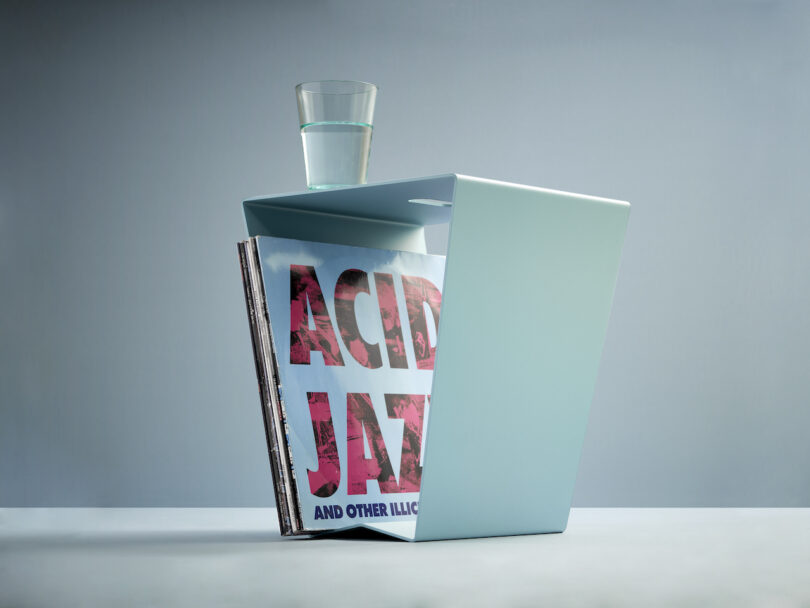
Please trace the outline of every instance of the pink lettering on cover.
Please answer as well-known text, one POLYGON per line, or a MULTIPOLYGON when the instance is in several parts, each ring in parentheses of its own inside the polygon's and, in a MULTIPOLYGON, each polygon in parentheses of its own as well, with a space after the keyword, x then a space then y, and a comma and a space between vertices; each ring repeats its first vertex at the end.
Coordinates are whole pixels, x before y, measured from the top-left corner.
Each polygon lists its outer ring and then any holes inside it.
POLYGON ((404 419, 404 427, 400 469, 399 492, 418 492, 420 488, 422 469, 420 462, 425 403, 425 395, 399 394, 385 394, 385 400, 389 418, 404 419))
POLYGON ((325 498, 331 496, 337 491, 340 481, 341 472, 336 440, 327 393, 323 392, 307 392, 307 396, 314 435, 316 444, 318 460, 318 471, 307 470, 307 474, 311 493, 316 496, 325 498))
POLYGON ((358 328, 355 310, 355 299, 359 293, 370 294, 368 276, 366 272, 356 269, 350 269, 343 272, 337 280, 334 298, 336 319, 342 340, 354 359, 363 366, 372 369, 376 369, 382 366, 381 350, 378 344, 370 344, 363 339, 358 328))
POLYGON ((427 303, 433 314, 437 335, 441 303, 441 294, 438 288, 429 280, 419 277, 411 277, 402 275, 402 280, 405 296, 414 350, 418 369, 427 369, 432 370, 434 366, 436 346, 429 343, 427 320, 423 303, 427 303))
POLYGON ((367 494, 367 481, 377 479, 381 493, 394 493, 400 491, 390 461, 369 394, 364 393, 348 393, 347 398, 347 451, 348 495, 367 494), (365 458, 365 447, 363 441, 364 430, 367 437, 372 458, 365 458))
POLYGON ((318 351, 322 353, 325 365, 331 366, 344 364, 314 267, 299 265, 290 265, 291 300, 290 313, 290 363, 309 365, 311 351, 318 351), (315 329, 310 329, 307 308, 311 313, 314 321, 315 329))
POLYGON ((397 299, 394 286, 393 275, 385 273, 374 273, 375 282, 383 329, 390 367, 397 369, 404 369, 408 367, 397 299))

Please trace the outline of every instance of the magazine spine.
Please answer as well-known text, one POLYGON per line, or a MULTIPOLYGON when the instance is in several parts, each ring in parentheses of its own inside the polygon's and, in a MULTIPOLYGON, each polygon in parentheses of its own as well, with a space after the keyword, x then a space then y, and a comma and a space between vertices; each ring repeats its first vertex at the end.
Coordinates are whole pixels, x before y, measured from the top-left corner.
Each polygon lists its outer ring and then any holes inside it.
POLYGON ((258 254, 254 239, 238 244, 240 261, 256 369, 262 406, 262 413, 273 480, 280 530, 284 536, 304 533, 292 469, 289 456, 286 426, 280 401, 278 376, 264 296, 264 290, 257 258, 258 254))

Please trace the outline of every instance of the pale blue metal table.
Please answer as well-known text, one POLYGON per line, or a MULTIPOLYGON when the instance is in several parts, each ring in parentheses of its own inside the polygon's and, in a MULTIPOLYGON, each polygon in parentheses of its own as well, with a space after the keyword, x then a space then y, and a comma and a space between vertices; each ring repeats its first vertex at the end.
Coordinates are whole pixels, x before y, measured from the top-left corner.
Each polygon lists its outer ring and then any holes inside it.
POLYGON ((261 197, 243 202, 248 234, 425 253, 425 226, 450 224, 437 355, 425 447, 419 513, 415 526, 367 525, 408 540, 424 540, 564 531, 567 521, 579 459, 609 316, 630 207, 625 202, 453 174, 328 190, 261 197))

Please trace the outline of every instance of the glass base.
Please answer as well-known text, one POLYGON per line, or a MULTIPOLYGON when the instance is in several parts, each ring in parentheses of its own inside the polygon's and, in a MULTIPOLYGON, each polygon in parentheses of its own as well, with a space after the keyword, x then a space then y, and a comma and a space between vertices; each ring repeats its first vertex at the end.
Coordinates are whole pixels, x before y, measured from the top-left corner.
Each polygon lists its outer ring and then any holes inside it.
POLYGON ((315 185, 309 185, 307 189, 315 191, 320 190, 324 190, 336 188, 348 187, 360 185, 363 185, 364 181, 363 183, 349 184, 337 184, 315 185))

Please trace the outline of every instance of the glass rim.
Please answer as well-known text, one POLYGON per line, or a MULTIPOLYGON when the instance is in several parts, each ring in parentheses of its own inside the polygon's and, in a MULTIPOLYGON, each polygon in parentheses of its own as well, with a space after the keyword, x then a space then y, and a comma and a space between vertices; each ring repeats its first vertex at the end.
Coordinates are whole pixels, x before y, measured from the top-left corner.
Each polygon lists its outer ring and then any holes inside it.
POLYGON ((308 94, 319 95, 354 95, 367 94, 373 91, 378 91, 379 87, 375 84, 363 81, 330 79, 328 80, 310 81, 302 82, 296 85, 295 90, 300 93, 304 92, 308 94), (315 90, 308 85, 323 85, 325 84, 341 84, 362 85, 353 91, 333 91, 315 90))

